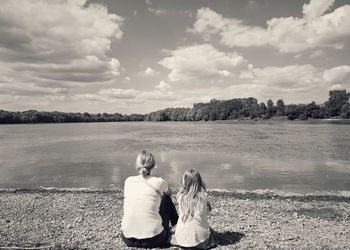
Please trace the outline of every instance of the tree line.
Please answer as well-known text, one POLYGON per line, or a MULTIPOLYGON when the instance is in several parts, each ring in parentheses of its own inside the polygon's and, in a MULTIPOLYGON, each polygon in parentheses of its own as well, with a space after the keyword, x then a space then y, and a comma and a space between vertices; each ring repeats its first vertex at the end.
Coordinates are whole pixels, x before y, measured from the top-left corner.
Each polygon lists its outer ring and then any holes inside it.
POLYGON ((134 114, 128 115, 117 113, 112 114, 104 113, 91 114, 86 112, 82 113, 62 112, 55 111, 51 112, 31 110, 20 112, 15 112, 0 110, 0 124, 33 123, 50 123, 83 122, 114 122, 137 121, 204 121, 225 120, 248 119, 286 119, 293 120, 297 119, 304 120, 311 118, 316 119, 337 118, 350 119, 350 102, 349 104, 350 93, 345 90, 331 90, 327 101, 321 105, 314 102, 307 104, 285 104, 283 99, 279 99, 275 104, 271 99, 265 102, 258 103, 257 99, 252 97, 246 98, 238 98, 227 100, 219 100, 213 99, 207 103, 195 103, 192 108, 168 108, 149 113, 145 115, 141 114, 134 114))
POLYGON ((197 103, 193 105, 193 108, 168 108, 150 113, 144 116, 146 121, 202 121, 249 119, 262 119, 281 118, 292 120, 298 119, 305 120, 310 118, 315 119, 323 119, 335 117, 346 119, 350 118, 350 106, 349 101, 350 93, 345 90, 333 90, 329 92, 329 100, 322 104, 317 104, 314 102, 307 104, 285 104, 281 98, 275 104, 271 99, 264 103, 265 102, 258 103, 257 99, 252 97, 246 98, 238 98, 227 100, 219 100, 213 99, 207 103, 197 103))
POLYGON ((21 112, 15 112, 0 110, 0 124, 10 124, 33 123, 65 123, 88 122, 114 122, 137 121, 144 121, 144 115, 138 114, 125 115, 118 113, 110 114, 106 113, 102 113, 93 114, 85 112, 84 113, 62 112, 55 111, 51 112, 32 110, 25 111, 21 112))

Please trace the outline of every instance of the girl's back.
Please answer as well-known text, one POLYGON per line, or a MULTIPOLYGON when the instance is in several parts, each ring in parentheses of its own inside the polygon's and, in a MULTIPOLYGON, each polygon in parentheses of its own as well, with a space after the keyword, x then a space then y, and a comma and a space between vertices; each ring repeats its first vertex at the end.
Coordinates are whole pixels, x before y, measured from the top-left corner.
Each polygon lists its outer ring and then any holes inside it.
POLYGON ((182 185, 178 194, 177 198, 179 205, 179 218, 176 229, 175 236, 177 244, 183 247, 203 249, 207 249, 216 246, 216 241, 212 230, 210 229, 207 217, 208 215, 208 195, 206 191, 206 187, 198 171, 194 169, 190 169, 184 173, 181 183, 182 185))
POLYGON ((191 247, 196 246, 201 243, 207 240, 210 236, 210 229, 207 217, 208 211, 207 205, 208 201, 208 196, 206 192, 201 193, 202 198, 198 200, 195 211, 194 210, 193 216, 188 216, 186 220, 183 220, 186 212, 181 210, 181 198, 177 200, 179 200, 179 218, 175 234, 176 240, 179 245, 185 247, 191 247))

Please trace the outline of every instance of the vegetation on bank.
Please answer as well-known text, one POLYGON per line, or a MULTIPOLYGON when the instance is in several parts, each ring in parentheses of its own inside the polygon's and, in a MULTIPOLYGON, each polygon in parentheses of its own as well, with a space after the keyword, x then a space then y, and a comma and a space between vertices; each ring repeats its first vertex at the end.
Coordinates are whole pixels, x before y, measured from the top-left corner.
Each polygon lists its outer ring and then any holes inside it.
POLYGON ((29 123, 54 123, 77 122, 111 122, 134 121, 202 121, 249 119, 269 119, 277 117, 283 118, 305 120, 310 118, 315 119, 339 118, 350 119, 350 102, 349 104, 350 93, 345 90, 330 90, 328 101, 322 104, 317 104, 314 102, 307 104, 285 104, 282 98, 276 101, 276 105, 270 98, 266 103, 262 102, 259 104, 256 98, 251 97, 247 98, 238 98, 227 100, 219 100, 213 99, 207 103, 195 103, 192 108, 168 108, 149 113, 145 115, 139 114, 123 115, 119 113, 112 114, 104 113, 92 114, 84 112, 85 113, 45 112, 31 110, 20 112, 15 112, 0 110, 0 124, 29 123))
POLYGON ((345 119, 350 118, 350 105, 349 101, 350 93, 345 90, 333 90, 329 92, 329 99, 323 104, 317 104, 314 102, 307 104, 292 104, 286 105, 282 99, 277 100, 276 105, 270 98, 266 103, 262 102, 259 104, 256 98, 251 97, 247 98, 239 98, 228 100, 212 100, 208 103, 197 103, 193 105, 193 108, 169 108, 161 110, 145 115, 145 120, 150 121, 185 121, 232 120, 249 118, 252 119, 268 119, 276 117, 285 117, 291 120, 298 119, 305 120, 310 118, 317 119, 324 119, 334 117, 344 118, 345 119))
POLYGON ((84 113, 62 112, 55 111, 53 112, 31 110, 20 112, 15 112, 0 110, 0 124, 10 124, 33 123, 66 123, 89 122, 114 122, 137 121, 144 121, 144 115, 138 114, 125 115, 118 113, 113 114, 103 113, 93 114, 85 112, 84 113))

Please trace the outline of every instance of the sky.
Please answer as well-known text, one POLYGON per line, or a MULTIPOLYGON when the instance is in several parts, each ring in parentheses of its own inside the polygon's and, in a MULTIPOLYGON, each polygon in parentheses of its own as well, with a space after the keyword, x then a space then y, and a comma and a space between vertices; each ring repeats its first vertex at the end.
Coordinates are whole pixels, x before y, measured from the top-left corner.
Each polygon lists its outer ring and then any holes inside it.
POLYGON ((219 100, 236 98, 255 97, 260 102, 282 99, 287 103, 323 103, 328 97, 329 89, 350 89, 350 0, 167 0, 2 0, 0 7, 0 109, 17 110, 63 111, 68 112, 146 113, 168 107, 191 107, 193 103, 207 102, 214 98, 219 100))

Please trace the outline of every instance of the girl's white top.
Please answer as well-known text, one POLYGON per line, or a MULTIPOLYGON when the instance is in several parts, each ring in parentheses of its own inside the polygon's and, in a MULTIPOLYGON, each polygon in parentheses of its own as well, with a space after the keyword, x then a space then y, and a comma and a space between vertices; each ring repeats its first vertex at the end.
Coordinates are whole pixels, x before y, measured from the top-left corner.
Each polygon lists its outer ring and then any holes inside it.
POLYGON ((121 229, 125 237, 130 238, 143 239, 152 237, 158 235, 163 231, 162 220, 159 212, 161 197, 155 190, 156 188, 161 194, 168 191, 168 185, 166 181, 159 177, 148 176, 144 177, 140 175, 128 177, 126 180, 124 187, 124 212, 121 225, 121 229))
POLYGON ((189 216, 185 222, 182 221, 183 213, 181 210, 181 204, 179 204, 179 219, 176 228, 175 235, 177 243, 181 246, 186 247, 194 247, 208 239, 210 236, 210 229, 207 217, 208 211, 207 202, 208 204, 208 197, 207 193, 204 193, 204 198, 198 205, 198 210, 196 210, 193 217, 189 216))

